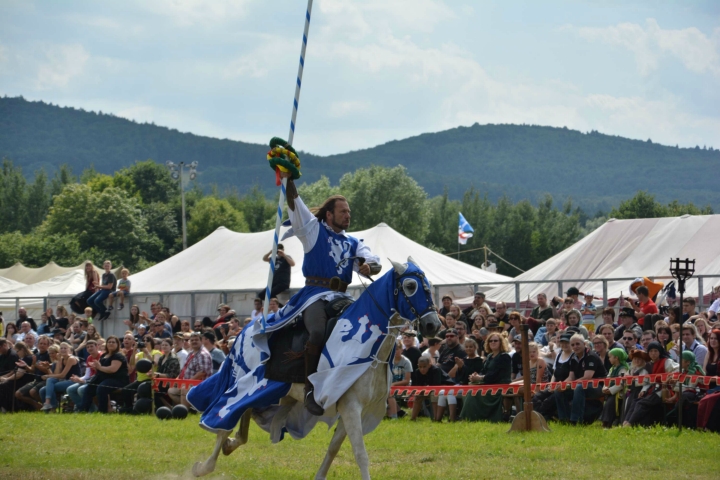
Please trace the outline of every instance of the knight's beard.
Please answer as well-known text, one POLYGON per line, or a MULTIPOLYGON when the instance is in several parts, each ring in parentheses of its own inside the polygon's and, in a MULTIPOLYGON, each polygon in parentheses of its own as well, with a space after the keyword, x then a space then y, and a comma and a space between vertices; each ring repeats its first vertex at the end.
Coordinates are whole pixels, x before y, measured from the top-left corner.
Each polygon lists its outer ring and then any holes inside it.
POLYGON ((347 226, 343 226, 343 225, 337 223, 333 218, 331 221, 332 227, 341 230, 346 230, 349 226, 349 221, 347 226))

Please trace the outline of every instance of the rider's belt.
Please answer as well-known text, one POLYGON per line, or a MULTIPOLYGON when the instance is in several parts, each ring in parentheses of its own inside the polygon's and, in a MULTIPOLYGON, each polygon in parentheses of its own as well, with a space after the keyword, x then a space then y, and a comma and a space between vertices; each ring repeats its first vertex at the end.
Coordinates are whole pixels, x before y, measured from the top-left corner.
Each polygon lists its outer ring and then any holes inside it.
POLYGON ((327 288, 334 291, 345 293, 349 284, 343 281, 338 277, 328 278, 310 276, 306 278, 305 286, 317 286, 327 288))

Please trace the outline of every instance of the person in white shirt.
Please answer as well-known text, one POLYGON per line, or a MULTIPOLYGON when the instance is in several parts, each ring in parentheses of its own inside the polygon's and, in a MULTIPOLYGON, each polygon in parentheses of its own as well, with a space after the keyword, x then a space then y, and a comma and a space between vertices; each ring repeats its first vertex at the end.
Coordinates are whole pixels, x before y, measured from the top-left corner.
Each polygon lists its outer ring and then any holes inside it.
POLYGON ((184 366, 187 359, 188 353, 184 348, 186 340, 186 334, 189 340, 190 333, 176 333, 174 336, 174 342, 173 351, 178 359, 179 361, 181 371, 184 366))
POLYGON ((255 309, 252 311, 251 316, 252 320, 258 320, 258 321, 262 318, 263 312, 263 301, 259 298, 255 298, 254 301, 254 305, 255 309))

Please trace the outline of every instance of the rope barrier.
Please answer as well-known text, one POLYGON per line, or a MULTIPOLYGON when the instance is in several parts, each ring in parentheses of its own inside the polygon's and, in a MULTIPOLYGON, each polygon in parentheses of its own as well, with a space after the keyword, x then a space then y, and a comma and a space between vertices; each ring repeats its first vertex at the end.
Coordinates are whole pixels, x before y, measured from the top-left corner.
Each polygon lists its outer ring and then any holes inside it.
MULTIPOLYGON (((568 388, 575 389, 579 384, 585 389, 590 387, 597 388, 601 386, 628 385, 643 382, 647 379, 652 384, 659 384, 668 385, 668 379, 677 382, 683 382, 688 379, 693 383, 700 383, 709 387, 713 382, 720 386, 720 377, 681 374, 676 372, 671 374, 655 374, 636 376, 630 376, 571 381, 538 383, 533 385, 533 391, 555 390, 559 385, 563 391, 568 388)), ((506 394, 511 393, 516 395, 523 388, 523 384, 496 384, 494 385, 452 385, 430 386, 399 386, 391 387, 390 394, 411 395, 439 395, 440 393, 456 395, 493 395, 499 393, 506 394)))

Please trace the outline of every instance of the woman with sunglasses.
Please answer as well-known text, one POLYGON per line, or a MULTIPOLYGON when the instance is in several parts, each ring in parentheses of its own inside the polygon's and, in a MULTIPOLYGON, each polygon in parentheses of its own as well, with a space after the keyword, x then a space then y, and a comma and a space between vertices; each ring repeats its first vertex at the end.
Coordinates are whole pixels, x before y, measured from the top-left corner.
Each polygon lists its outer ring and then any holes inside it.
MULTIPOLYGON (((481 374, 474 373, 469 376, 470 384, 509 384, 511 380, 511 359, 508 353, 510 349, 506 339, 500 333, 494 332, 489 334, 485 342, 486 359, 483 365, 481 374)), ((466 396, 459 418, 472 421, 483 420, 499 423, 502 419, 502 405, 503 397, 502 393, 470 396, 466 396)))

